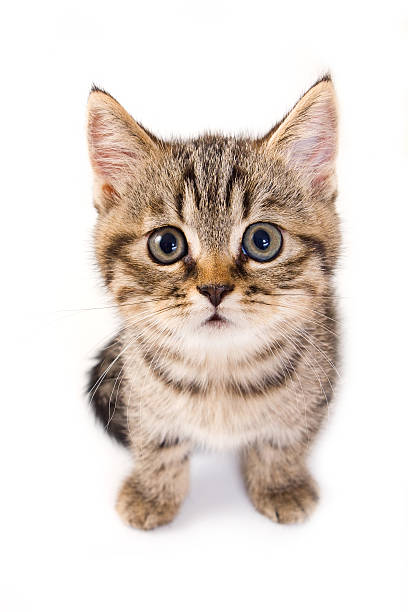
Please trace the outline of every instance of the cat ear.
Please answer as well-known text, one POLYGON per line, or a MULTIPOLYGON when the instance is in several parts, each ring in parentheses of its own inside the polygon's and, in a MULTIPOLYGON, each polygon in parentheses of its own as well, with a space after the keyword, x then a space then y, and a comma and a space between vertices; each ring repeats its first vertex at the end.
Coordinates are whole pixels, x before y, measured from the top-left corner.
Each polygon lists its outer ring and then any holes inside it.
POLYGON ((159 141, 134 120, 115 99, 105 92, 95 87, 90 92, 88 104, 88 137, 89 153, 97 184, 101 185, 106 193, 113 192, 120 194, 133 175, 158 154, 160 148, 159 141))
POLYGON ((335 161, 337 150, 337 113, 336 98, 333 85, 330 76, 325 76, 309 89, 288 114, 262 141, 265 152, 274 156, 283 157, 287 164, 300 175, 314 191, 335 190, 335 161))

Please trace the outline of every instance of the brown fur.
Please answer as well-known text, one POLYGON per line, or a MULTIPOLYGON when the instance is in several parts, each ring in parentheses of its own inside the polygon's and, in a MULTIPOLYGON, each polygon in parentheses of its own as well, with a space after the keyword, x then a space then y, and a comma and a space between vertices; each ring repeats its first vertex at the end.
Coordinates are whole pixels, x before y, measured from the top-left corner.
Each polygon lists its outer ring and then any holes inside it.
POLYGON ((108 431, 131 448, 136 467, 119 494, 117 509, 126 523, 147 529, 169 522, 177 512, 188 487, 188 453, 194 444, 217 448, 238 447, 242 452, 243 473, 249 494, 256 508, 274 521, 297 522, 309 514, 317 500, 316 487, 306 468, 307 450, 326 416, 335 380, 337 349, 332 277, 339 251, 340 238, 335 207, 336 103, 332 84, 327 76, 310 89, 281 123, 261 140, 210 135, 187 141, 161 142, 135 122, 110 95, 95 89, 89 101, 89 134, 90 154, 95 174, 95 204, 99 213, 95 236, 96 255, 107 286, 116 301, 124 327, 112 345, 103 351, 91 377, 90 392, 95 409, 108 431), (254 261, 241 250, 242 235, 250 223, 269 222, 281 228, 283 248, 275 260, 265 263, 254 261), (189 252, 175 264, 159 265, 149 254, 146 242, 153 229, 172 225, 185 233, 189 252), (216 310, 199 287, 222 284, 229 288, 215 312, 229 321, 225 326, 212 326, 205 322, 216 310))

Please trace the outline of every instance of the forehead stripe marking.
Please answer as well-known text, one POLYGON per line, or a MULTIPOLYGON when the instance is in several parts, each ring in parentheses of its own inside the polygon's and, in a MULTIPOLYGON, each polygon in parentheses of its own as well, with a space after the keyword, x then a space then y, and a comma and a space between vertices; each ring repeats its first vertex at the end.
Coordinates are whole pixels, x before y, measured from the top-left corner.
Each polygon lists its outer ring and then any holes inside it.
POLYGON ((182 189, 180 189, 176 196, 176 208, 177 214, 179 218, 183 223, 184 221, 183 209, 184 205, 184 194, 182 189))
POLYGON ((232 170, 226 186, 226 194, 225 199, 227 207, 231 207, 231 197, 234 186, 240 183, 241 188, 243 192, 242 195, 242 215, 243 219, 247 218, 249 214, 250 206, 250 195, 244 183, 245 177, 243 170, 239 166, 234 166, 232 170))
POLYGON ((188 187, 190 187, 193 191, 195 203, 197 208, 200 208, 201 197, 197 186, 196 177, 194 169, 194 165, 192 163, 187 166, 184 172, 184 176, 183 177, 184 181, 188 187))
POLYGON ((240 168, 236 166, 233 166, 232 170, 226 185, 225 198, 226 206, 229 207, 231 206, 231 195, 234 187, 242 178, 242 172, 240 168))

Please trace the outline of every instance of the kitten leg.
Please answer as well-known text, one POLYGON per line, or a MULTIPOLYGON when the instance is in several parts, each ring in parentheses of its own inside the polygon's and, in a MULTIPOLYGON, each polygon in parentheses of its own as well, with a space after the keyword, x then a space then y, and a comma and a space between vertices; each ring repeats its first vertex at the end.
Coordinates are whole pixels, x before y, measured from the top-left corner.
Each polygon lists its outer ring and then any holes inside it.
POLYGON ((262 443, 246 448, 242 456, 242 467, 245 482, 249 496, 256 509, 261 513, 276 522, 289 524, 302 522, 311 514, 318 500, 317 486, 305 465, 304 451, 293 448, 279 449, 268 443, 262 443))
POLYGON ((177 513, 182 502, 187 494, 189 482, 189 459, 190 445, 185 442, 179 442, 172 444, 163 444, 155 446, 150 444, 138 449, 134 446, 135 465, 133 471, 123 484, 118 496, 116 508, 123 521, 130 526, 148 530, 171 522, 177 513))

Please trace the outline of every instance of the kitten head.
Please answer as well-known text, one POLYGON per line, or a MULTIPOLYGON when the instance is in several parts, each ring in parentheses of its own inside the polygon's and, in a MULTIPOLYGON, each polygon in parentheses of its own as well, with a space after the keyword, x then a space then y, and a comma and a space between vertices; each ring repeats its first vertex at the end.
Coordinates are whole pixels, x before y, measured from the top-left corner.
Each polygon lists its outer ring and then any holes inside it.
POLYGON ((95 181, 94 202, 99 214, 96 230, 96 250, 99 264, 107 286, 117 303, 126 323, 148 335, 149 330, 173 340, 184 347, 199 348, 204 356, 221 348, 237 355, 291 331, 324 311, 339 247, 338 221, 334 207, 336 191, 334 166, 337 142, 337 119, 334 89, 330 77, 324 77, 308 90, 286 117, 261 139, 242 138, 207 135, 191 140, 166 142, 157 138, 133 120, 114 98, 97 88, 90 93, 88 111, 88 140, 95 181))

